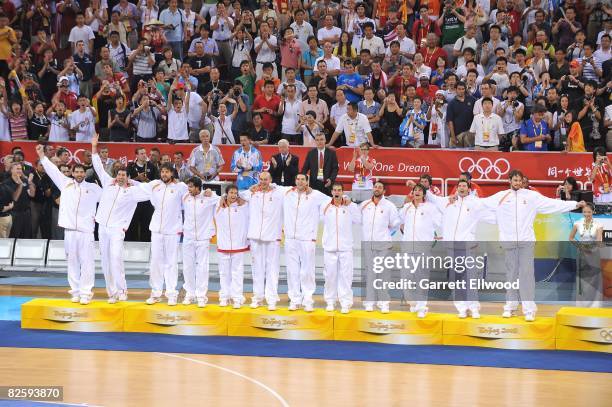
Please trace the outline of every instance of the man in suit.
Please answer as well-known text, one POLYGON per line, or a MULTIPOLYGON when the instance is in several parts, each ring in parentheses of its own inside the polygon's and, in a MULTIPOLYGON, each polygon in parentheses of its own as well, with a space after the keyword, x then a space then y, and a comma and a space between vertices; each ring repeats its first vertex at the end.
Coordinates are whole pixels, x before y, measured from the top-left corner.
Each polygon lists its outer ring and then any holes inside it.
POLYGON ((272 181, 277 185, 284 186, 295 186, 295 178, 299 171, 299 157, 292 155, 289 151, 289 142, 285 139, 281 139, 278 143, 279 149, 279 153, 273 156, 270 161, 270 166, 269 170, 272 177, 272 181))
POLYGON ((321 191, 327 195, 331 196, 331 187, 337 177, 339 167, 337 157, 335 151, 325 147, 326 141, 324 134, 318 134, 315 138, 316 147, 308 152, 304 165, 301 173, 309 176, 309 184, 311 188, 321 191))

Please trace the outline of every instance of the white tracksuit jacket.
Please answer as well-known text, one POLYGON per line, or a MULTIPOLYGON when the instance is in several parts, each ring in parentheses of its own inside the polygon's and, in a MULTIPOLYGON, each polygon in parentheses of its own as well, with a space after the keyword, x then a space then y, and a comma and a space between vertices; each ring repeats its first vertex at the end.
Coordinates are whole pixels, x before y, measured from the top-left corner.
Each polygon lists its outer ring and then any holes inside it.
POLYGON ((94 222, 96 210, 96 205, 100 200, 102 194, 102 190, 97 184, 84 181, 80 183, 62 174, 58 168, 45 156, 41 161, 46 172, 57 187, 61 193, 58 222, 58 225, 68 230, 73 230, 90 233, 94 231, 94 222))
POLYGON ((464 197, 458 197, 454 203, 450 204, 448 198, 428 194, 427 199, 431 202, 436 205, 442 214, 442 236, 444 241, 476 241, 476 230, 478 222, 496 223, 496 216, 493 210, 486 208, 482 200, 471 195, 464 197))
MULTIPOLYGON (((400 211, 400 217, 404 226, 403 233, 403 241, 434 241, 435 237, 435 232, 440 229, 441 221, 441 214, 437 206, 431 202, 426 201, 416 206, 412 203, 408 203, 404 205, 400 211)), ((430 194, 427 194, 427 200, 430 194)))
POLYGON ((241 191, 239 196, 249 202, 249 220, 247 237, 250 239, 269 242, 281 240, 283 221, 283 201, 285 193, 288 188, 273 185, 272 189, 266 192, 258 191, 253 193, 249 190, 241 191))
POLYGON ((215 207, 219 201, 219 197, 213 193, 212 197, 205 197, 203 190, 200 194, 194 197, 189 192, 183 196, 182 201, 184 214, 183 231, 184 239, 196 241, 209 241, 215 234, 215 229, 213 220, 215 207))
POLYGON ((240 206, 236 203, 231 204, 229 208, 222 208, 219 203, 215 206, 214 213, 214 217, 216 224, 217 246, 217 251, 223 253, 235 253, 249 251, 249 245, 247 240, 247 236, 249 217, 249 204, 246 203, 240 206))
POLYGON ((148 183, 141 183, 139 186, 148 196, 154 208, 154 212, 149 226, 150 232, 166 235, 178 234, 182 232, 182 217, 181 213, 182 205, 182 198, 188 191, 187 185, 181 182, 174 182, 167 184, 160 180, 155 180, 148 183))
POLYGON ((333 198, 321 206, 320 214, 324 225, 324 229, 322 239, 322 246, 325 251, 336 252, 349 251, 353 251, 353 234, 352 223, 357 224, 361 222, 361 215, 358 207, 355 203, 351 203, 347 206, 343 205, 337 206, 333 204, 333 198))
POLYGON ((285 238, 304 241, 316 241, 320 216, 320 209, 322 204, 329 202, 329 197, 317 190, 313 190, 308 194, 298 192, 297 188, 294 187, 285 192, 284 198, 283 209, 284 232, 285 238))
POLYGON ((383 196, 377 204, 371 199, 365 201, 360 204, 360 208, 362 219, 361 223, 362 227, 362 239, 365 241, 375 242, 388 241, 392 241, 392 231, 398 228, 401 223, 398 210, 394 204, 383 196))

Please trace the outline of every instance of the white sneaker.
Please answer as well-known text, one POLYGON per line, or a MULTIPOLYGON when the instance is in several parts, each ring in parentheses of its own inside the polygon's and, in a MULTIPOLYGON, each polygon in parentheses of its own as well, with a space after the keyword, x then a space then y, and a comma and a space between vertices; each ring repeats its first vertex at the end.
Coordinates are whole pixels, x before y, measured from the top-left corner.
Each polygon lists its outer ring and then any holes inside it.
POLYGON ((126 292, 123 292, 118 295, 118 301, 126 301, 128 300, 128 296, 126 292))
POLYGON ((326 307, 326 311, 329 312, 333 312, 334 310, 334 304, 330 303, 328 303, 326 307))
POLYGON ((308 304, 310 305, 305 305, 304 307, 304 311, 307 312, 313 312, 314 310, 314 308, 312 304, 308 304))
POLYGON ((206 299, 202 298, 198 298, 197 301, 197 305, 199 308, 203 308, 206 307, 207 302, 206 299))
POLYGON ((372 304, 369 304, 365 306, 365 311, 368 312, 373 312, 374 310, 374 308, 372 304))
POLYGON ((467 318, 467 311, 465 310, 461 310, 463 311, 459 311, 457 317, 458 315, 458 318, 462 319, 467 318))
POLYGON ((79 301, 81 305, 88 305, 90 302, 90 297, 88 296, 81 296, 79 301))
POLYGON ((78 303, 80 302, 80 298, 77 296, 72 296, 71 298, 71 302, 74 303, 78 303))
POLYGON ((504 310, 502 314, 502 317, 505 318, 511 318, 513 316, 513 312, 510 310, 504 310))
POLYGON ((427 314, 427 310, 419 310, 417 313, 417 317, 420 318, 425 318, 427 314))
POLYGON ((416 307, 411 305, 409 311, 409 312, 413 313, 417 312, 416 307))
POLYGON ((349 307, 342 307, 341 309, 341 313, 344 314, 348 314, 349 312, 349 307))
POLYGON ((479 310, 472 310, 470 311, 472 319, 480 319, 480 315, 479 310))
MULTIPOLYGON (((236 309, 240 309, 242 304, 238 301, 234 301, 233 304, 233 308, 236 309)), ((253 309, 252 305, 251 306, 253 309)))
POLYGON ((276 309, 276 303, 269 303, 267 308, 269 312, 270 311, 275 311, 276 309))
POLYGON ((387 304, 380 306, 380 312, 384 314, 386 314, 390 312, 389 307, 389 305, 387 304))
POLYGON ((258 301, 254 300, 253 299, 250 305, 251 308, 253 309, 257 309, 260 305, 258 301))
POLYGON ((185 305, 189 305, 193 303, 194 302, 194 298, 190 296, 186 296, 183 301, 182 304, 185 305))
POLYGON ((296 304, 292 302, 291 302, 288 308, 289 311, 296 311, 298 308, 297 304, 296 304))
POLYGON ((228 304, 228 300, 226 299, 220 299, 219 302, 219 306, 224 307, 226 307, 228 304))
POLYGON ((176 306, 177 304, 177 298, 176 296, 172 296, 168 298, 168 306, 176 306))
POLYGON ((525 321, 530 322, 536 321, 535 320, 535 312, 527 312, 525 315, 525 321))
POLYGON ((159 297, 155 297, 151 296, 146 300, 146 304, 148 305, 152 305, 160 302, 160 298, 159 297))
POLYGON ((109 297, 107 301, 109 305, 110 304, 116 304, 117 302, 117 298, 115 297, 109 297))

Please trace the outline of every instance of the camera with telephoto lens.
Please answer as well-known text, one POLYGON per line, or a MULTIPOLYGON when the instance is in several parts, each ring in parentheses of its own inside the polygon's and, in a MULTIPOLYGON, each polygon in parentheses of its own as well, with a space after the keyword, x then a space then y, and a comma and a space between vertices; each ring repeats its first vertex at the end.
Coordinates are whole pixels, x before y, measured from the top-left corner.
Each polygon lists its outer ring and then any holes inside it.
POLYGON ((242 92, 241 91, 239 87, 234 87, 233 90, 233 94, 234 98, 239 98, 242 92))
POLYGON ((215 89, 213 90, 212 101, 212 107, 215 111, 216 110, 218 109, 221 98, 221 94, 222 94, 221 90, 217 89, 215 89))
POLYGON ((519 106, 519 102, 515 100, 511 102, 513 103, 512 104, 514 108, 518 108, 519 106))

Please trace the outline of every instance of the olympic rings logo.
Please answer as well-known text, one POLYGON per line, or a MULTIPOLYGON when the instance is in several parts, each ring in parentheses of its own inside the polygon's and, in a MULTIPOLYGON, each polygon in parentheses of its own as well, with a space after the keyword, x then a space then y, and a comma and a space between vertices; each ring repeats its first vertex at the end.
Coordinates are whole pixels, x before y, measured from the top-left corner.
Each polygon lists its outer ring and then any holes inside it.
POLYGON ((604 341, 612 343, 612 329, 605 329, 605 328, 600 331, 600 335, 603 339, 604 341))
POLYGON ((486 157, 481 157, 475 163, 473 157, 463 157, 459 162, 459 170, 462 172, 469 172, 471 175, 475 170, 479 176, 473 178, 478 179, 485 179, 498 180, 510 172, 510 164, 508 160, 504 158, 500 158, 494 161, 486 157))

